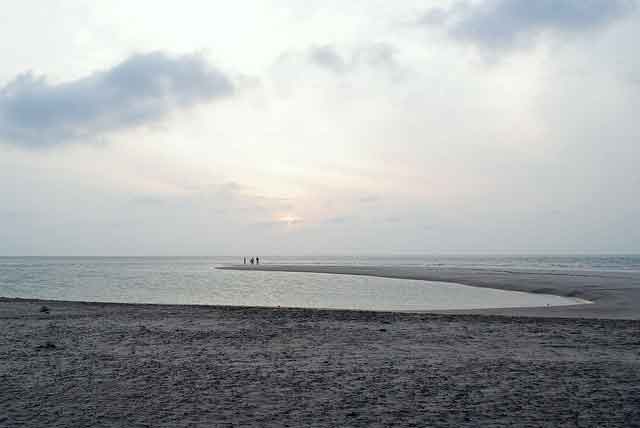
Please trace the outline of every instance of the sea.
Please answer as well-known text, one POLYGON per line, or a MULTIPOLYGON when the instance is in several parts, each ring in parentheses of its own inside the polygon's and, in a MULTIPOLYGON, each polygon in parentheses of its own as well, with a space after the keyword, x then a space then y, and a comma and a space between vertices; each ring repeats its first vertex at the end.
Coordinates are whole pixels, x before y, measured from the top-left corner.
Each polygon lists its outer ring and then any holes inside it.
MULTIPOLYGON (((251 306, 370 310, 417 311, 486 308, 547 306, 578 304, 580 300, 556 296, 472 287, 451 283, 330 274, 221 270, 216 267, 242 263, 244 257, 0 257, 0 297, 123 303, 251 306)), ((260 256, 263 264, 457 267, 479 269, 550 270, 640 272, 640 255, 562 256, 545 255, 527 256, 499 255, 485 256, 388 256, 260 256)))

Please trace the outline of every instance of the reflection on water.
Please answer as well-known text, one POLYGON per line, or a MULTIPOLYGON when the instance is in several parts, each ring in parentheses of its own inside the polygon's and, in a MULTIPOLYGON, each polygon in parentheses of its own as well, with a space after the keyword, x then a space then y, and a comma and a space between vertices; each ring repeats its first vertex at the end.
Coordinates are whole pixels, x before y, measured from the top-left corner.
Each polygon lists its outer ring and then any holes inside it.
POLYGON ((244 271, 225 271, 216 269, 209 259, 201 258, 164 259, 160 258, 67 258, 63 259, 41 258, 0 259, 0 296, 15 297, 110 302, 184 304, 205 304, 251 306, 267 306, 406 311, 559 305, 575 304, 581 302, 577 299, 471 287, 456 284, 359 276, 304 273, 244 271))

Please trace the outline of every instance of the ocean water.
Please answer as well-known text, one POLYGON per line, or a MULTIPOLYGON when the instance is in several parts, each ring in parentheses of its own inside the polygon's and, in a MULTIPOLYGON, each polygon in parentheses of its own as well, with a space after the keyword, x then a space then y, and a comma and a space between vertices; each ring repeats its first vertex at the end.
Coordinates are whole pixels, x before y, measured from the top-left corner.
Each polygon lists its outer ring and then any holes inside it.
MULTIPOLYGON (((240 257, 181 257, 177 258, 79 257, 48 258, 44 257, 0 257, 0 296, 84 301, 133 303, 238 305, 242 306, 269 306, 376 310, 395 310, 418 311, 424 310, 538 306, 575 304, 579 300, 553 296, 478 288, 449 283, 328 274, 218 270, 217 266, 242 262, 240 257)), ((450 266, 499 269, 639 270, 640 256, 596 257, 551 257, 497 257, 438 257, 434 256, 410 257, 326 257, 261 257, 263 263, 390 265, 450 266)))

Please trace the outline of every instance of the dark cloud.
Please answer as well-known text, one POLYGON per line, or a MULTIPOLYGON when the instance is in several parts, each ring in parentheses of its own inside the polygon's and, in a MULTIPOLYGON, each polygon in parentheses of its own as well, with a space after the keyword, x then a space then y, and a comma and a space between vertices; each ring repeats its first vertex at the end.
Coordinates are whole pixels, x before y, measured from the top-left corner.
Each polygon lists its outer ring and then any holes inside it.
POLYGON ((45 78, 26 73, 18 76, 0 90, 0 138, 14 143, 34 146, 47 145, 85 137, 92 137, 104 132, 116 131, 156 121, 175 109, 185 108, 234 93, 234 86, 228 77, 218 70, 210 66, 202 56, 196 54, 173 57, 160 52, 134 55, 110 69, 98 72, 84 78, 60 84, 49 84, 45 78))
POLYGON ((474 3, 466 1, 457 3, 450 9, 435 8, 428 11, 419 22, 422 25, 445 26, 450 36, 458 40, 473 43, 486 48, 497 49, 507 49, 530 43, 533 38, 546 31, 562 33, 577 33, 598 29, 631 12, 636 6, 636 0, 486 0, 474 3))

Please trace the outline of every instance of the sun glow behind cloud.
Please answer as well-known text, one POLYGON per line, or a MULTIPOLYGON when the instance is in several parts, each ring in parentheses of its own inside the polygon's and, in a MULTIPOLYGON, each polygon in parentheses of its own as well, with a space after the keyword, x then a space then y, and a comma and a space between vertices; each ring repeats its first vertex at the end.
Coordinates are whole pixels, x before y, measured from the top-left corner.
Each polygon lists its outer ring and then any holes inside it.
MULTIPOLYGON (((637 170, 637 106, 639 58, 634 43, 638 35, 638 15, 619 8, 609 18, 577 27, 569 15, 575 7, 554 19, 552 7, 533 22, 518 14, 506 30, 488 33, 493 27, 484 25, 514 14, 503 0, 476 0, 462 13, 441 2, 352 2, 268 3, 245 0, 221 8, 214 3, 154 4, 142 0, 133 4, 121 2, 50 5, 42 16, 32 14, 35 2, 11 6, 17 23, 29 19, 44 32, 33 40, 8 21, 0 45, 7 54, 0 59, 0 89, 25 72, 48 77, 46 84, 30 79, 0 105, 3 142, 0 146, 0 238, 11 247, 7 253, 63 253, 79 243, 95 253, 152 253, 159 243, 189 254, 224 252, 238 245, 288 241, 289 248, 327 251, 361 247, 413 251, 528 248, 540 242, 540 249, 632 248, 627 230, 639 230, 637 198, 613 198, 609 189, 630 193, 640 181, 637 170), (114 86, 109 78, 117 65, 155 51, 172 67, 149 67, 141 76, 165 74, 169 90, 147 91, 141 86, 114 86), (191 97, 193 88, 207 87, 208 78, 178 79, 186 58, 198 58, 196 70, 219 70, 234 87, 223 96, 191 97), (11 136, 35 143, 37 124, 61 144, 22 144, 11 136), (440 23, 421 20, 432 6, 442 8, 449 18, 440 23), (14 115, 26 107, 56 104, 55 108, 14 115), (119 87, 132 97, 101 97, 119 87), (482 33, 458 30, 475 23, 484 24, 482 33), (576 213, 580 219, 574 227, 566 224, 576 213), (561 30, 568 18, 574 31, 561 30), (86 79, 102 70, 97 80, 86 79)), ((580 2, 558 0, 574 6, 580 2)))
POLYGON ((280 216, 276 219, 280 222, 285 223, 289 226, 300 223, 302 222, 302 218, 294 214, 289 213, 280 216))

